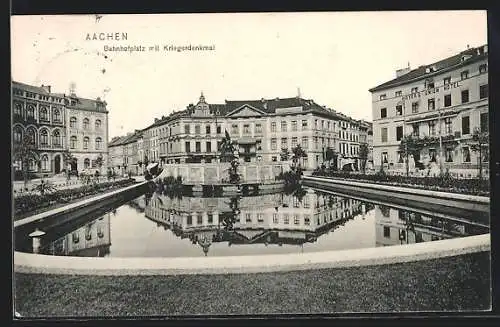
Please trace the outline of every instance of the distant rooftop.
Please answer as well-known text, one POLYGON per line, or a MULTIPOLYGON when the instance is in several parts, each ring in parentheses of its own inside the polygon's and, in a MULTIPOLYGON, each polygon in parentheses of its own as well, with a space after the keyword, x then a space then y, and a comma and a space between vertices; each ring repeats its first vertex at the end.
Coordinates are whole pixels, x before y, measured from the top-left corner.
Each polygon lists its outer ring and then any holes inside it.
POLYGON ((368 90, 371 92, 382 90, 414 81, 426 78, 452 69, 456 69, 462 66, 468 65, 472 62, 480 60, 488 57, 488 46, 486 45, 474 48, 470 48, 455 55, 430 64, 421 66, 391 80, 368 90))

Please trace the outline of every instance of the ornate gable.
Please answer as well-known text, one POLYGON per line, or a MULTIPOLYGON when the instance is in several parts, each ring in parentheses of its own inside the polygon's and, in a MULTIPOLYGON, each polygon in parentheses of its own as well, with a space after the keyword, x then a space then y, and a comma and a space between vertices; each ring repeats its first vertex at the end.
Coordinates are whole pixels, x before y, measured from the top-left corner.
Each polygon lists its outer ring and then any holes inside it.
POLYGON ((266 114, 266 113, 261 110, 249 105, 245 104, 238 108, 227 114, 228 117, 260 117, 266 114))

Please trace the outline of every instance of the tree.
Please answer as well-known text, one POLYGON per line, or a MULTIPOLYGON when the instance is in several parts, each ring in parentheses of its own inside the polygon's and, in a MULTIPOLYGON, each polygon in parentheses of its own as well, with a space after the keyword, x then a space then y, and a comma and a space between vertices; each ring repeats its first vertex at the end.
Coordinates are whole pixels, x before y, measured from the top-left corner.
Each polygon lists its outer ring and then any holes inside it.
POLYGON ((220 147, 219 151, 220 153, 221 162, 229 162, 233 161, 235 157, 235 153, 237 150, 237 144, 236 142, 231 140, 231 138, 229 134, 226 129, 225 133, 225 137, 221 140, 220 147))
POLYGON ((300 145, 298 145, 292 149, 292 154, 293 152, 292 158, 293 166, 299 168, 300 168, 301 165, 300 160, 301 158, 305 158, 307 157, 307 153, 302 149, 300 145))
POLYGON ((326 151, 325 152, 325 158, 329 164, 330 166, 332 159, 334 162, 334 167, 336 170, 337 166, 337 159, 338 155, 336 151, 331 147, 327 147, 326 151))
POLYGON ((367 160, 369 151, 368 144, 366 143, 361 143, 359 149, 359 157, 361 161, 361 169, 363 174, 365 174, 367 160))
POLYGON ((404 136, 400 143, 399 148, 400 153, 405 157, 406 161, 406 171, 408 177, 409 175, 409 155, 413 155, 414 159, 415 158, 422 148, 422 145, 418 138, 414 137, 411 134, 409 135, 404 136))
POLYGON ((40 161, 40 157, 36 150, 36 144, 33 143, 30 135, 25 135, 20 143, 15 143, 14 146, 13 156, 15 160, 21 161, 22 168, 25 188, 27 186, 29 175, 29 165, 32 160, 38 165, 40 161))
POLYGON ((477 128, 476 128, 473 133, 472 138, 472 142, 475 142, 474 143, 470 145, 471 150, 475 152, 478 152, 479 178, 482 179, 482 171, 483 159, 483 155, 488 156, 489 134, 488 132, 482 132, 477 128))
POLYGON ((98 154, 100 155, 97 157, 95 162, 97 166, 99 169, 100 170, 103 165, 104 161, 102 154, 98 154))

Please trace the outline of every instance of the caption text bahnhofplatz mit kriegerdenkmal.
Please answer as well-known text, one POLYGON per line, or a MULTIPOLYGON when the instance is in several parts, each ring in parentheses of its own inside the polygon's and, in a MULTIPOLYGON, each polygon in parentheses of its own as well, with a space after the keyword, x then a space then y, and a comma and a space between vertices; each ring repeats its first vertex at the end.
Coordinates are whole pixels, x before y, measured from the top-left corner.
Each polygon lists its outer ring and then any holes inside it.
POLYGON ((171 51, 179 52, 188 51, 215 51, 215 45, 186 45, 182 46, 170 45, 158 46, 160 45, 146 46, 139 45, 129 46, 131 45, 125 46, 112 46, 104 45, 104 51, 129 52, 148 52, 171 51))

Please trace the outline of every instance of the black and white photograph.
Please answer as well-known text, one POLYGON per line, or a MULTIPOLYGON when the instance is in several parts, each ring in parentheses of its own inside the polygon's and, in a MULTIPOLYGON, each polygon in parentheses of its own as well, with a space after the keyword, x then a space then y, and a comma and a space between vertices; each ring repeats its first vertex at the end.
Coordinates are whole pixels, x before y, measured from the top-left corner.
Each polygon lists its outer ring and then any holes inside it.
POLYGON ((13 251, 12 316, 15 320, 56 318, 272 316, 351 314, 491 312, 492 306, 490 215, 490 131, 487 12, 479 10, 439 11, 281 12, 164 14, 103 14, 11 15, 11 151, 13 251))

